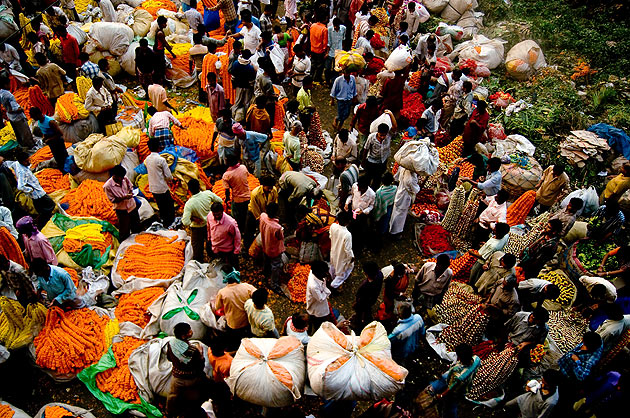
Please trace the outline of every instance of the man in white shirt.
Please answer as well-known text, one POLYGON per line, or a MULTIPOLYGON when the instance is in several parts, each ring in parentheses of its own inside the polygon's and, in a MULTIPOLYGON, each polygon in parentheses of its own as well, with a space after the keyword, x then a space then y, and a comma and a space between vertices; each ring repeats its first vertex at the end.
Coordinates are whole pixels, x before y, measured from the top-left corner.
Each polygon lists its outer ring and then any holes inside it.
POLYGON ((337 223, 332 224, 329 231, 331 244, 330 262, 331 266, 330 270, 333 280, 330 286, 334 291, 339 288, 352 273, 354 266, 354 255, 352 247, 352 235, 347 228, 351 219, 350 213, 345 211, 340 211, 337 217, 337 223))
POLYGON ((366 176, 361 176, 357 182, 352 187, 351 195, 347 199, 345 205, 345 211, 351 210, 353 219, 350 230, 353 236, 353 248, 358 254, 362 251, 367 241, 368 219, 370 213, 374 207, 376 194, 369 186, 371 179, 366 176))
POLYGON ((190 8, 183 13, 193 34, 197 34, 200 25, 203 25, 203 17, 200 12, 196 10, 197 4, 197 0, 190 0, 190 8))
POLYGON ((243 38, 243 48, 249 50, 253 54, 255 54, 261 42, 261 30, 256 26, 252 23, 251 12, 245 10, 241 14, 241 18, 243 25, 242 29, 237 33, 231 36, 237 39, 243 38))
POLYGON ((360 36, 357 40, 357 41, 355 45, 355 49, 362 49, 364 55, 367 51, 368 52, 374 53, 373 47, 371 46, 370 41, 371 39, 374 35, 374 31, 370 29, 367 32, 364 36, 360 36))
POLYGON ((437 131, 439 130, 440 126, 439 120, 440 120, 442 112, 443 103, 441 99, 435 99, 432 103, 423 113, 420 120, 418 122, 418 127, 421 128, 420 132, 424 135, 432 138, 437 131))
POLYGON ((170 189, 168 183, 172 181, 173 177, 167 162, 158 152, 160 145, 156 139, 150 139, 148 142, 148 147, 151 152, 149 156, 145 159, 144 163, 147 170, 149 185, 149 190, 152 194, 158 206, 160 218, 164 227, 168 228, 174 222, 174 203, 170 193, 170 189))
POLYGON ((411 206, 415 200, 416 194, 420 191, 420 187, 418 183, 418 175, 414 172, 408 170, 403 167, 399 167, 396 176, 399 183, 396 193, 390 221, 389 230, 390 234, 396 238, 400 238, 403 231, 408 213, 411 206))
POLYGON ((317 330, 323 322, 328 321, 335 322, 328 301, 331 292, 326 285, 326 280, 330 278, 328 265, 323 261, 318 260, 311 263, 311 271, 308 278, 306 288, 306 308, 307 312, 310 316, 309 318, 311 334, 317 330))
POLYGON ((335 138, 331 160, 336 161, 340 159, 345 159, 351 163, 355 163, 358 158, 358 153, 356 141, 355 136, 350 137, 348 129, 344 128, 340 130, 335 138))
POLYGON ((92 86, 86 94, 85 105, 85 109, 94 113, 98 120, 101 132, 105 134, 105 127, 113 122, 115 116, 112 109, 113 99, 108 89, 103 86, 104 80, 99 77, 95 77, 92 81, 92 86))
POLYGON ((291 77, 291 82, 294 88, 295 93, 296 97, 298 92, 303 85, 303 81, 306 76, 310 75, 311 69, 311 62, 310 58, 306 55, 301 44, 296 44, 293 49, 295 55, 294 56, 291 69, 289 72, 289 77, 291 77))
POLYGON ((507 209, 507 200, 509 197, 509 192, 502 189, 494 196, 489 196, 483 201, 488 205, 486 209, 482 211, 476 223, 478 224, 475 233, 475 238, 473 242, 473 248, 478 248, 483 242, 487 241, 491 231, 492 231, 498 222, 506 223, 507 209))
POLYGON ((420 23, 424 23, 430 18, 430 14, 424 5, 410 1, 407 5, 407 9, 404 16, 402 20, 408 23, 408 31, 413 34, 417 33, 418 27, 420 23))
POLYGON ((598 327, 596 331, 602 339, 604 353, 606 353, 615 346, 626 331, 630 329, 630 315, 624 315, 621 305, 615 304, 606 304, 603 308, 608 318, 598 327))
POLYGON ((13 46, 6 42, 0 43, 0 62, 4 63, 8 65, 10 69, 20 72, 22 71, 18 52, 13 46))

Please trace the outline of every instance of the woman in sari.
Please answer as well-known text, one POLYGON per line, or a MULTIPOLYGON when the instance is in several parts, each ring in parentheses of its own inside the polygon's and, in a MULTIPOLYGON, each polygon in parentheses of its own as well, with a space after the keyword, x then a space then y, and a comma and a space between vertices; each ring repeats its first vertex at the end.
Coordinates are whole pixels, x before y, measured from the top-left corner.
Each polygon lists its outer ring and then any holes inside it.
POLYGON ((465 126, 463 135, 464 148, 462 154, 465 158, 466 157, 474 153, 476 144, 481 142, 482 137, 488 126, 489 120, 489 114, 487 111, 487 102, 480 100, 465 126))
POLYGON ((382 270, 385 277, 383 293, 383 303, 381 304, 377 313, 377 318, 381 321, 389 321, 395 319, 396 317, 394 310, 395 306, 395 300, 405 295, 409 282, 408 273, 413 272, 413 269, 408 268, 405 264, 399 263, 393 263, 393 267, 391 266, 384 267, 382 270))

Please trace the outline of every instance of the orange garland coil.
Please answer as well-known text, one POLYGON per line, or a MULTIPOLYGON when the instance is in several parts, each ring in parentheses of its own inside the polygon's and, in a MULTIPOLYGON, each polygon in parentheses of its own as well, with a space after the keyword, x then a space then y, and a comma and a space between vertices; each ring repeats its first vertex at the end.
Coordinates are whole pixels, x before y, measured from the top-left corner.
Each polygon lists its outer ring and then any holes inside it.
POLYGON ((45 412, 44 413, 43 418, 55 418, 74 417, 74 416, 71 412, 64 408, 60 406, 49 406, 45 408, 45 412))
POLYGON ((1 405, 0 406, 0 418, 11 418, 14 416, 15 412, 8 404, 3 404, 1 405))
MULTIPOLYGON (((43 93, 41 89, 38 85, 34 85, 28 89, 28 95, 31 108, 32 107, 37 107, 41 110, 44 115, 51 116, 54 114, 54 108, 50 102, 43 93)), ((30 108, 22 108, 28 113, 30 110, 30 108)))
POLYGON ((158 17, 157 13, 159 9, 163 9, 175 12, 177 11, 177 7, 172 1, 168 0, 148 0, 143 2, 139 7, 149 12, 155 20, 158 17))
POLYGON ((0 254, 4 255, 7 259, 13 261, 27 269, 29 268, 19 245, 15 238, 11 234, 8 229, 4 227, 0 227, 0 254))
POLYGON ((160 280, 170 279, 180 273, 184 265, 185 259, 185 250, 186 242, 182 240, 176 241, 177 237, 169 238, 149 233, 144 233, 137 236, 135 240, 136 244, 129 246, 125 252, 117 267, 117 271, 125 281, 132 276, 160 280))
POLYGON ((310 265, 297 264, 290 270, 291 278, 288 283, 288 287, 291 297, 294 302, 302 303, 306 303, 306 285, 311 268, 310 265))
POLYGON ((86 367, 97 362, 107 349, 104 336, 104 329, 110 318, 100 316, 92 310, 85 308, 64 312, 61 308, 53 306, 49 309, 45 325, 34 341, 36 351, 37 365, 62 374, 75 374, 82 370, 86 367))
POLYGON ((115 315, 119 322, 131 322, 143 328, 148 324, 150 317, 148 310, 149 306, 160 296, 164 293, 164 289, 160 287, 150 287, 122 295, 115 310, 115 315))
POLYGON ((529 190, 521 195, 517 200, 508 207, 507 212, 507 221, 508 225, 512 226, 517 225, 524 224, 527 217, 529 213, 532 209, 536 202, 536 190, 529 190))
MULTIPOLYGON (((35 168, 41 163, 52 159, 53 157, 50 147, 47 145, 38 150, 30 157, 31 169, 35 168)), ((66 142, 65 143, 66 148, 72 147, 72 143, 66 142)))
POLYGON ((67 267, 63 267, 64 270, 69 273, 73 282, 76 287, 78 287, 80 279, 79 278, 78 273, 75 269, 67 267))
POLYGON ((64 174, 58 169, 47 168, 34 173, 45 192, 49 194, 59 190, 70 190, 70 174, 64 174))
POLYGON ((116 366, 106 370, 96 375, 96 383, 98 388, 103 392, 108 392, 113 396, 123 401, 135 404, 140 404, 141 400, 138 394, 138 389, 129 368, 129 357, 133 351, 144 343, 144 341, 135 337, 125 336, 122 341, 113 344, 112 349, 116 362, 116 366))
POLYGON ((112 204, 107 197, 103 188, 103 183, 95 180, 84 180, 77 189, 70 190, 62 200, 62 204, 67 203, 69 206, 66 211, 68 215, 72 216, 87 217, 94 217, 112 223, 113 225, 117 224, 117 218, 112 204))

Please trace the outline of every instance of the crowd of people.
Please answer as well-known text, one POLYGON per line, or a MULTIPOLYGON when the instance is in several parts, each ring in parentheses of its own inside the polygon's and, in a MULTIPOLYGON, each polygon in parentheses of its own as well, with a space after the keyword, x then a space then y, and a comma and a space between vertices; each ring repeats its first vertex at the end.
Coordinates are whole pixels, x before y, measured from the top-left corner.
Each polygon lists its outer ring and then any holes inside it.
MULTIPOLYGON (((409 368, 421 349, 443 345, 453 363, 420 393, 372 405, 362 417, 422 416, 437 407, 442 417, 454 417, 465 398, 478 403, 491 401, 524 417, 601 416, 618 411, 627 392, 627 371, 613 361, 630 332, 630 310, 616 301, 630 297, 624 282, 630 271, 630 249, 621 238, 627 226, 618 199, 630 186, 630 163, 607 183, 584 238, 601 245, 613 241, 620 246, 606 255, 594 277, 581 277, 574 309, 586 318, 604 314, 605 319, 596 329, 584 333, 581 344, 545 364, 532 360, 540 346, 549 351, 549 304, 561 295, 559 286, 539 276, 558 264, 559 255, 571 243, 565 238, 582 215, 586 203, 577 196, 560 205, 572 188, 564 166, 557 161, 542 172, 528 221, 547 213, 538 236, 520 251, 505 251, 512 232, 507 220, 508 207, 517 198, 502 186, 502 160, 487 153, 489 105, 474 92, 480 81, 468 68, 443 69, 436 60, 446 52, 440 38, 423 24, 431 17, 422 2, 317 1, 299 15, 296 0, 284 0, 284 16, 278 14, 278 2, 217 1, 209 10, 220 10, 224 22, 225 38, 209 38, 195 0, 182 0, 178 5, 191 29, 190 72, 201 74, 205 57, 231 42, 228 72, 235 99, 230 104, 219 72, 198 78, 199 102, 209 107, 214 123, 213 149, 218 158, 208 171, 226 189, 224 199, 193 179, 187 183, 188 198, 179 212, 171 195, 172 171, 161 151, 174 144, 173 125, 185 130, 169 97, 167 52, 176 59, 165 33, 167 18, 159 16, 152 48, 144 37, 135 51, 137 83, 146 92, 149 155, 144 159, 149 189, 157 208, 156 218, 164 228, 184 227, 190 236, 194 261, 220 260, 226 286, 219 291, 211 309, 226 320, 225 332, 209 336, 207 357, 213 370, 212 382, 204 374, 204 356, 187 323, 177 324, 168 352, 174 382, 165 406, 168 417, 201 416, 201 404, 210 397, 217 417, 232 416, 232 396, 224 380, 229 377, 231 361, 243 338, 295 337, 305 345, 324 322, 333 322, 343 333, 359 332, 375 319, 388 330, 393 360, 409 368), (463 277, 454 275, 455 254, 447 251, 417 266, 397 250, 397 261, 378 264, 385 245, 397 247, 410 238, 409 214, 419 192, 426 189, 427 177, 391 162, 399 139, 429 138, 433 146, 443 147, 455 140, 463 142, 456 159, 474 165, 473 175, 446 178, 449 194, 458 186, 479 197, 463 253, 475 260, 463 277), (288 304, 286 273, 289 260, 311 266, 306 283, 305 306, 286 318, 277 318, 267 302, 271 291, 288 304), (322 136, 320 114, 333 113, 329 166, 317 173, 306 158, 308 146, 322 136), (426 109, 413 121, 403 114, 403 97, 418 92, 426 109), (384 62, 395 49, 408 50, 412 59, 404 68, 389 72, 384 62), (337 52, 358 49, 365 64, 343 68, 336 63, 337 52), (278 125, 284 128, 278 164, 267 164, 271 141, 278 125), (256 287, 244 281, 252 255, 267 280, 256 287), (334 306, 337 298, 353 299, 352 311, 342 312, 334 306), (276 121, 279 99, 287 97, 282 121, 276 121), (253 173, 260 185, 250 190, 248 179, 253 173), (331 103, 313 100, 322 90, 331 103), (604 268, 611 259, 618 265, 612 269, 604 268), (428 326, 442 323, 437 333, 428 326)), ((58 208, 32 171, 29 158, 38 147, 48 146, 59 171, 75 175, 59 124, 41 104, 23 110, 11 92, 16 71, 28 78, 27 84, 40 87, 52 109, 63 92, 77 90, 77 76, 92 80, 83 105, 98 119, 98 131, 105 134, 115 122, 122 89, 109 73, 107 58, 93 63, 67 29, 68 21, 79 19, 72 2, 62 1, 63 10, 53 7, 46 11, 50 29, 39 16, 32 19, 28 40, 35 62, 28 60, 20 42, 0 43, 0 103, 20 147, 0 156, 0 224, 20 243, 30 270, 0 254, 1 290, 25 305, 38 301, 68 309, 85 307, 85 288, 77 287, 58 259, 50 241, 41 231, 58 208), (61 59, 54 63, 48 47, 53 38, 61 40, 61 59), (30 199, 36 215, 27 215, 19 196, 30 199)), ((120 241, 145 229, 127 170, 116 164, 103 188, 116 213, 120 241)), ((324 402, 320 416, 352 416, 357 402, 324 402)), ((110 0, 99 1, 105 21, 113 9, 110 0)))

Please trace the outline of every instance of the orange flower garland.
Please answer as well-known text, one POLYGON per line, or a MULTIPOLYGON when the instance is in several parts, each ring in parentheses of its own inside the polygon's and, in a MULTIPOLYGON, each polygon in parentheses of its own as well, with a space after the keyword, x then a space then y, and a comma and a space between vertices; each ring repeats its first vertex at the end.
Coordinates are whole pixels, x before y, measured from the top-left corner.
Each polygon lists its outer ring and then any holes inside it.
POLYGON ((78 188, 71 190, 61 201, 62 204, 66 203, 70 205, 66 211, 70 216, 93 217, 109 222, 115 225, 118 221, 112 204, 107 197, 103 188, 103 183, 93 180, 85 180, 80 184, 78 188))
POLYGON ((20 247, 15 238, 11 234, 6 227, 0 227, 0 254, 4 255, 7 259, 16 262, 28 270, 28 266, 26 262, 23 254, 20 247))
MULTIPOLYGON (((30 157, 31 169, 34 169, 38 165, 43 162, 47 161, 53 158, 53 156, 49 146, 44 146, 38 150, 30 157)), ((66 149, 73 145, 71 144, 73 143, 65 142, 66 149)))
POLYGON ((437 148, 439 156, 440 163, 447 164, 454 161, 460 157, 463 150, 463 140, 461 136, 459 136, 454 139, 446 146, 437 148))
POLYGON ((131 276, 141 277, 158 280, 163 279, 169 279, 180 273, 184 265, 184 252, 186 244, 184 240, 176 241, 176 237, 168 238, 153 234, 147 233, 136 236, 136 244, 129 246, 125 252, 117 267, 117 271, 125 281, 131 276))
POLYGON ((529 213, 532 209, 536 202, 536 190, 529 190, 521 195, 507 210, 507 221, 508 225, 512 226, 526 223, 524 222, 529 213))
POLYGON ((216 145, 213 150, 211 149, 213 132, 214 132, 214 124, 188 116, 178 118, 186 129, 182 129, 177 126, 172 126, 172 131, 175 144, 192 149, 196 152, 198 157, 202 160, 207 160, 215 157, 218 153, 216 145))
POLYGON ((137 348, 145 342, 143 340, 132 337, 126 336, 123 340, 112 345, 112 349, 116 362, 116 366, 96 375, 96 383, 98 388, 103 392, 108 392, 113 396, 123 401, 136 404, 141 402, 138 392, 137 386, 130 371, 128 363, 130 354, 137 348))
POLYGON ((11 418, 14 416, 15 412, 8 404, 3 404, 1 405, 0 406, 0 418, 11 418))
POLYGON ((60 406, 50 406, 46 407, 43 417, 46 418, 56 418, 73 417, 72 413, 66 409, 60 406))
POLYGON ((49 194, 59 190, 70 190, 70 174, 64 174, 58 169, 47 168, 34 173, 45 192, 49 194))
POLYGON ((104 330, 110 318, 100 316, 92 310, 85 308, 64 312, 61 308, 53 306, 48 311, 45 325, 34 341, 36 351, 37 365, 63 374, 75 374, 92 364, 96 363, 104 353, 106 349, 104 338, 104 330))
POLYGON ((149 12, 155 20, 158 17, 157 13, 159 9, 163 9, 176 12, 177 8, 174 3, 169 0, 148 0, 143 2, 139 7, 149 12))
POLYGON ((288 287, 291 297, 294 302, 301 303, 306 303, 306 285, 311 268, 310 265, 300 264, 295 264, 290 270, 291 278, 288 283, 288 287))
POLYGON ((78 287, 80 279, 79 281, 79 279, 78 272, 74 269, 67 267, 63 267, 64 270, 69 273, 73 282, 76 287, 78 287))
POLYGON ((164 293, 164 289, 160 287, 149 287, 144 289, 138 290, 131 293, 122 295, 115 310, 115 315, 119 322, 132 322, 142 328, 143 328, 148 324, 150 317, 147 311, 150 305, 160 296, 164 293))

